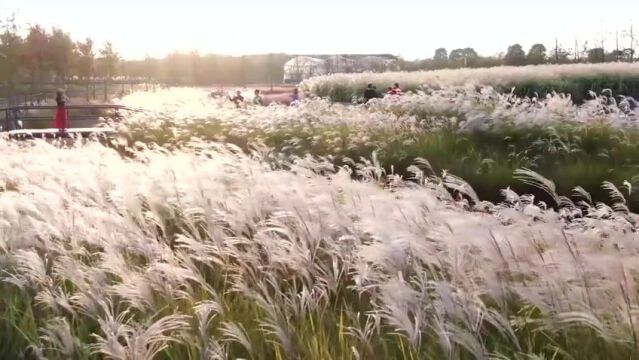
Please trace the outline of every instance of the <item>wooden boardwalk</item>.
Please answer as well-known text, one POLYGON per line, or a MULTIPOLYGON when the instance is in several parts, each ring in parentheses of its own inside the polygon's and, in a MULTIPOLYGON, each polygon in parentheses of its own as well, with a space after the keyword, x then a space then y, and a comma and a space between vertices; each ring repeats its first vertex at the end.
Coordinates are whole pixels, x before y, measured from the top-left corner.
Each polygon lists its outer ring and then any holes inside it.
POLYGON ((68 139, 97 137, 102 138, 107 138, 117 133, 113 128, 106 126, 100 127, 96 126, 103 122, 103 118, 111 118, 117 122, 121 117, 118 111, 143 111, 139 109, 135 109, 120 105, 108 104, 101 105, 69 105, 64 108, 68 110, 73 110, 80 113, 69 115, 71 127, 61 131, 55 128, 33 128, 46 126, 53 122, 53 115, 46 115, 46 111, 56 110, 58 106, 33 106, 25 105, 0 107, 0 113, 5 111, 5 123, 0 125, 3 133, 7 134, 9 138, 18 140, 37 139, 68 139), (79 120, 80 124, 72 125, 79 120), (115 113, 107 114, 108 110, 115 113), (36 113, 28 113, 33 110, 36 113))
POLYGON ((94 136, 101 137, 108 137, 117 133, 114 129, 107 127, 93 127, 89 128, 72 128, 61 131, 58 129, 53 128, 43 129, 28 129, 12 130, 5 132, 10 138, 18 140, 37 139, 75 138, 89 138, 94 136))
MULTIPOLYGON (((123 105, 107 104, 91 104, 87 105, 66 105, 65 108, 70 110, 75 109, 112 109, 119 110, 138 111, 142 110, 129 107, 123 105)), ((28 110, 56 110, 58 106, 54 105, 19 105, 15 106, 5 107, 0 107, 0 111, 17 110, 21 111, 28 110)))

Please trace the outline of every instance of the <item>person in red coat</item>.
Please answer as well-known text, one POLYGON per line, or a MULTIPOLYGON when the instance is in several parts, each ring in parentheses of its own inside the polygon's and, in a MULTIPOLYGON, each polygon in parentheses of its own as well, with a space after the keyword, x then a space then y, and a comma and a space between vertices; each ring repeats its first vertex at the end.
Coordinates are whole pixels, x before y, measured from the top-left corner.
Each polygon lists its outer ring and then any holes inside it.
POLYGON ((62 90, 57 91, 56 99, 57 107, 55 116, 54 127, 60 131, 64 131, 68 128, 69 124, 68 119, 68 112, 65 106, 66 98, 62 90))

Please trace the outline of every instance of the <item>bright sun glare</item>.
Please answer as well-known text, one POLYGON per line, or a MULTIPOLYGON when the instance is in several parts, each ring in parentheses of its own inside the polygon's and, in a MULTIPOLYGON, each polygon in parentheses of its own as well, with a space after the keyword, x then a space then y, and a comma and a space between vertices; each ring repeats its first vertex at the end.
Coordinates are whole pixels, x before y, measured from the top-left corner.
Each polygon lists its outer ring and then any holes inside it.
POLYGON ((245 0, 223 1, 183 0, 96 1, 66 0, 53 1, 33 0, 5 0, 3 8, 17 11, 23 21, 62 27, 78 38, 91 37, 99 42, 110 41, 117 45, 123 55, 132 58, 143 58, 147 53, 153 56, 163 56, 173 51, 193 51, 239 55, 273 52, 304 54, 323 53, 390 53, 411 59, 431 56, 437 47, 474 47, 480 54, 491 55, 505 51, 507 45, 518 42, 526 46, 539 42, 550 44, 557 37, 567 47, 576 41, 593 43, 605 39, 611 47, 617 31, 627 30, 633 14, 639 13, 639 3, 631 0, 608 1, 604 7, 600 1, 556 1, 544 0, 520 6, 511 1, 497 0, 476 1, 466 0, 434 1, 399 0, 395 1, 377 0, 322 1, 318 0, 245 0))

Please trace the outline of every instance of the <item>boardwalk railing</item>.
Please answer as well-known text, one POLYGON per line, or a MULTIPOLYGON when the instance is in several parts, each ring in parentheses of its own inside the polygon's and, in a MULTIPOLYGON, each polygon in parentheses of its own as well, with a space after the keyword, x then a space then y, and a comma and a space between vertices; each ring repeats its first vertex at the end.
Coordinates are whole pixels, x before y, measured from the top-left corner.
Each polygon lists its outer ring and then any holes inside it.
MULTIPOLYGON (((47 110, 56 110, 58 106, 41 106, 20 105, 12 106, 0 107, 0 113, 4 111, 4 123, 2 127, 2 131, 10 131, 30 127, 24 123, 49 121, 53 123, 55 113, 47 114, 47 110), (20 123, 25 124, 20 127, 20 123)), ((97 123, 100 117, 106 117, 119 118, 119 111, 140 111, 140 110, 120 105, 108 104, 100 105, 68 105, 64 107, 69 111, 69 121, 92 121, 97 123), (110 110, 114 112, 110 114, 106 113, 110 110), (81 113, 73 114, 77 111, 81 113)))
POLYGON ((68 138, 72 139, 96 137, 101 138, 107 138, 116 133, 116 130, 109 127, 92 127, 88 128, 73 128, 62 131, 55 129, 34 129, 12 130, 0 134, 7 134, 9 138, 18 140, 39 139, 53 139, 68 138))

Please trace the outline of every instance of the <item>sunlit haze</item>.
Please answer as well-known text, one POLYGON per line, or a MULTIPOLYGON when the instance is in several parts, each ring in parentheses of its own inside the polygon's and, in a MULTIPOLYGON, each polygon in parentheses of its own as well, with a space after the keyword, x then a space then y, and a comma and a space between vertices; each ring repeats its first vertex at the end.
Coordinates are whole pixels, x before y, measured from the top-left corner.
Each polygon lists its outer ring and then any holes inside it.
POLYGON ((580 45, 587 41, 591 44, 605 39, 605 46, 614 47, 618 30, 621 43, 629 42, 623 32, 629 30, 633 14, 639 14, 639 1, 628 0, 594 1, 558 1, 542 0, 534 2, 489 0, 483 1, 459 0, 436 1, 386 0, 352 0, 348 1, 326 0, 274 0, 268 1, 246 0, 222 1, 187 0, 176 1, 162 0, 111 1, 59 0, 3 0, 0 11, 17 11, 17 19, 22 24, 37 23, 46 27, 57 26, 70 33, 74 39, 92 38, 97 42, 111 41, 119 52, 126 58, 142 58, 147 55, 162 56, 174 51, 192 51, 238 55, 274 52, 299 53, 391 53, 409 59, 431 57, 436 48, 474 47, 481 55, 492 55, 504 51, 508 45, 518 42, 526 48, 537 42, 553 45, 556 36, 564 47, 572 49, 577 39, 580 45))

